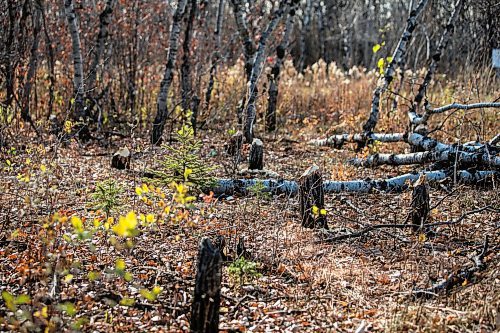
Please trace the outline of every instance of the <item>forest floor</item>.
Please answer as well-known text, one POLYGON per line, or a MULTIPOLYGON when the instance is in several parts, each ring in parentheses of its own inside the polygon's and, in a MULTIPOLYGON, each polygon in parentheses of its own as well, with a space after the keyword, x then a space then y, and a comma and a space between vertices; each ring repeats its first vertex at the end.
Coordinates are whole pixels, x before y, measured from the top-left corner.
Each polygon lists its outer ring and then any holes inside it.
MULTIPOLYGON (((158 168, 166 149, 152 146, 142 137, 115 140, 104 147, 95 141, 85 146, 76 142, 61 144, 52 137, 45 145, 25 137, 30 129, 18 130, 20 139, 2 150, 0 177, 0 282, 4 302, 0 302, 0 329, 4 331, 80 329, 87 331, 188 331, 198 245, 201 237, 226 237, 228 256, 234 259, 238 238, 243 238, 249 260, 255 261, 257 274, 238 275, 230 272, 231 260, 224 263, 220 326, 221 331, 286 331, 393 332, 414 331, 437 332, 491 332, 500 329, 500 255, 499 214, 492 211, 471 214, 457 224, 440 226, 432 237, 423 237, 409 229, 381 229, 360 238, 328 243, 319 232, 301 227, 297 197, 270 196, 257 192, 252 195, 215 198, 207 194, 198 196, 191 208, 175 200, 175 192, 170 186, 156 186, 140 176, 143 170, 158 168), (411 291, 426 288, 458 269, 474 265, 470 258, 481 249, 487 234, 491 250, 484 260, 487 268, 447 293, 416 300, 411 291), (120 205, 108 215, 93 209, 91 196, 98 182, 113 178, 124 190, 119 196, 120 205), (138 228, 140 232, 128 244, 112 233, 113 226, 131 210, 148 217, 138 228), (133 152, 132 168, 135 172, 112 169, 110 163, 112 152, 125 145, 133 152)), ((265 168, 276 172, 285 179, 296 179, 313 163, 323 168, 325 179, 340 180, 389 177, 421 168, 405 167, 354 168, 345 164, 346 159, 356 156, 352 144, 340 150, 306 145, 308 140, 323 135, 336 124, 341 132, 357 128, 366 111, 366 104, 353 119, 340 114, 333 119, 323 113, 302 115, 288 113, 280 131, 275 135, 260 134, 265 146, 265 168)), ((406 222, 411 200, 411 190, 402 193, 328 194, 325 199, 329 228, 338 232, 357 231, 364 225, 406 222)), ((498 184, 484 188, 443 183, 431 187, 431 222, 456 220, 464 213, 487 206, 500 209, 498 184)), ((224 151, 228 126, 222 130, 213 122, 201 135, 203 146, 201 154, 208 165, 215 166, 217 177, 231 177, 231 163, 224 151)), ((488 135, 499 130, 494 124, 500 113, 492 110, 487 122, 481 114, 488 135)), ((402 144, 392 144, 377 148, 386 151, 404 151, 402 144)), ((404 122, 386 119, 385 128, 403 126, 404 122)))

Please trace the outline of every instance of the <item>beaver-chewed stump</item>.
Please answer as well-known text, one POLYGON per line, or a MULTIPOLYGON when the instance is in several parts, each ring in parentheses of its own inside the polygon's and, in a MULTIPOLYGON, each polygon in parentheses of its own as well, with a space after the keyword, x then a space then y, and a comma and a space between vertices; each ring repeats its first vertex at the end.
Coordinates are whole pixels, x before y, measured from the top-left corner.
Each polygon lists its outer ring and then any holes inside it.
POLYGON ((113 155, 111 163, 112 168, 115 168, 120 170, 129 169, 130 169, 131 155, 130 150, 126 147, 122 147, 124 148, 121 148, 113 155))
POLYGON ((412 196, 411 209, 411 221, 414 226, 413 229, 415 230, 422 229, 424 225, 427 221, 430 210, 430 204, 429 191, 425 175, 421 175, 417 181, 414 185, 412 196))
POLYGON ((308 228, 328 228, 326 220, 326 212, 324 208, 324 193, 322 175, 319 166, 313 165, 305 171, 299 179, 299 191, 300 211, 302 223, 302 226, 308 228))
POLYGON ((199 248, 197 269, 194 294, 192 306, 190 328, 191 332, 218 332, 221 294, 222 260, 221 255, 218 249, 214 247, 208 238, 203 238, 200 243, 199 248))
POLYGON ((249 158, 249 170, 263 170, 264 163, 263 162, 263 143, 260 139, 254 138, 250 149, 249 158))
POLYGON ((240 130, 233 135, 231 137, 229 141, 226 146, 226 151, 228 155, 233 156, 238 156, 241 154, 241 150, 243 145, 243 134, 240 130))

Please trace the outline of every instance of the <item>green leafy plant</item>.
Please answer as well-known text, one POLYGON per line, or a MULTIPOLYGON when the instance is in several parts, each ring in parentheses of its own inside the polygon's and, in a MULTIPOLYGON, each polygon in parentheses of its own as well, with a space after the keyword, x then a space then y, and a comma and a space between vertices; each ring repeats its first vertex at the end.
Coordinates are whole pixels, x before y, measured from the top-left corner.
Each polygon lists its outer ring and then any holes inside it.
POLYGON ((108 217, 112 210, 120 206, 121 204, 119 196, 123 193, 123 189, 114 179, 109 179, 104 181, 97 183, 96 188, 92 195, 93 203, 92 202, 93 208, 103 210, 108 217))
POLYGON ((263 199, 268 199, 271 197, 271 193, 267 191, 263 181, 259 180, 257 180, 254 185, 249 186, 248 189, 249 193, 254 196, 258 199, 262 198, 263 199))
POLYGON ((258 263, 248 260, 243 257, 240 257, 233 262, 228 268, 228 272, 231 278, 241 284, 242 283, 254 280, 262 276, 257 269, 258 263))
POLYGON ((213 183, 214 180, 210 173, 214 170, 203 161, 199 155, 199 151, 202 146, 202 142, 194 138, 193 129, 188 125, 184 125, 176 134, 178 145, 163 145, 168 151, 161 163, 163 170, 157 171, 152 171, 159 179, 160 182, 168 185, 172 183, 184 183, 192 188, 201 189, 207 187, 213 183))

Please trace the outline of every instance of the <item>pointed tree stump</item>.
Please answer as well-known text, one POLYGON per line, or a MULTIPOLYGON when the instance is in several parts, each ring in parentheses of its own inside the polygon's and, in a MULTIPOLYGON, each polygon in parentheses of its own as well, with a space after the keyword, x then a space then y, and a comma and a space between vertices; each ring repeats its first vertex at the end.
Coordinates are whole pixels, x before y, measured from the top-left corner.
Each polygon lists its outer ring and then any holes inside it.
POLYGON ((242 146, 243 144, 243 132, 239 131, 232 135, 230 140, 228 144, 227 145, 226 152, 231 156, 236 156, 240 155, 242 146))
POLYGON ((190 331, 193 332, 218 332, 219 320, 219 312, 221 296, 222 259, 219 250, 214 247, 208 238, 203 238, 199 244, 198 263, 195 285, 194 296, 192 305, 190 331))
POLYGON ((125 169, 130 169, 131 154, 128 148, 126 147, 122 147, 124 148, 120 148, 112 157, 111 166, 114 168, 122 170, 125 169))
POLYGON ((255 138, 252 142, 249 155, 249 170, 262 170, 263 168, 263 144, 261 140, 255 138))
POLYGON ((411 211, 411 220, 415 227, 413 228, 415 231, 422 228, 427 221, 430 209, 430 202, 428 186, 427 184, 425 175, 423 175, 415 182, 412 194, 411 211))
POLYGON ((324 191, 321 171, 318 166, 314 165, 305 171, 299 179, 299 192, 300 210, 302 222, 302 226, 308 228, 328 228, 326 220, 326 215, 324 209, 324 191))

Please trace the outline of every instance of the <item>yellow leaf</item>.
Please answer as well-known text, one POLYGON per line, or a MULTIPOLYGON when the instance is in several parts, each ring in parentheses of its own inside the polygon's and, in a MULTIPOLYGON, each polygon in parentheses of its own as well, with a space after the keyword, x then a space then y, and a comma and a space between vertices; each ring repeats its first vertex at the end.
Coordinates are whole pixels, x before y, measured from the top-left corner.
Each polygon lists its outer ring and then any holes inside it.
POLYGON ((117 224, 112 228, 115 233, 120 236, 125 237, 131 236, 137 225, 137 218, 135 212, 131 211, 124 217, 125 216, 120 216, 118 224, 117 224))
POLYGON ((312 209, 312 214, 316 216, 319 214, 319 208, 317 206, 313 206, 312 209))
POLYGON ((468 284, 468 280, 466 279, 465 279, 462 284, 462 286, 466 286, 468 284))
POLYGON ((393 59, 393 57, 392 56, 388 56, 386 59, 388 63, 392 63, 393 59))
POLYGON ((72 216, 71 219, 72 226, 74 227, 75 231, 79 232, 77 233, 81 233, 84 231, 83 224, 82 220, 78 217, 76 216, 72 216))
POLYGON ((69 283, 73 278, 74 276, 71 274, 67 274, 64 279, 65 284, 66 283, 69 283))
POLYGON ((45 173, 47 169, 45 165, 43 164, 41 165, 40 166, 40 170, 44 173, 45 173))
POLYGON ((418 241, 421 243, 424 243, 426 240, 427 239, 425 234, 424 233, 420 233, 418 237, 418 241))
POLYGON ((152 290, 153 293, 157 295, 161 293, 162 289, 162 288, 158 286, 154 286, 152 290))
POLYGON ((327 213, 326 209, 321 209, 320 212, 321 215, 326 215, 327 213))
POLYGON ((142 189, 140 187, 136 187, 135 190, 136 194, 139 196, 141 196, 143 193, 142 189))
POLYGON ((146 193, 150 192, 149 191, 148 185, 146 184, 142 184, 142 188, 141 186, 143 192, 146 193))
POLYGON ((373 53, 376 53, 380 50, 381 46, 380 44, 375 44, 377 45, 374 45, 372 49, 373 53))
POLYGON ((187 167, 184 171, 184 179, 187 181, 190 174, 192 174, 193 170, 188 168, 187 167))
POLYGON ((155 218, 153 214, 148 214, 146 217, 146 222, 151 223, 153 223, 155 220, 155 218))
POLYGON ((126 267, 126 265, 123 259, 117 259, 115 263, 115 269, 119 271, 124 271, 126 267))

